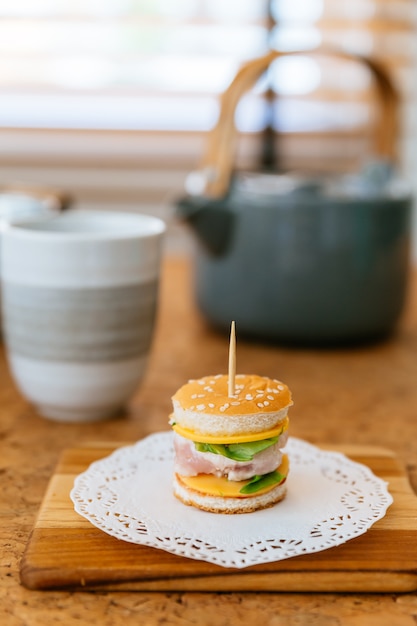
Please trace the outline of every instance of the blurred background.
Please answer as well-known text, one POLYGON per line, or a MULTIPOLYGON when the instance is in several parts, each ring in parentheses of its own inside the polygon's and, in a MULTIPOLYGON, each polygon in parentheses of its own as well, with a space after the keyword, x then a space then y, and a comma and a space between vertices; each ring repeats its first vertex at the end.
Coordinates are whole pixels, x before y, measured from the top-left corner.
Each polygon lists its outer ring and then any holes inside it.
POLYGON ((169 249, 188 250, 188 234, 172 216, 172 201, 183 193, 185 176, 199 165, 207 134, 218 118, 218 96, 228 86, 242 62, 261 55, 272 46, 281 50, 305 50, 305 55, 278 59, 258 86, 240 102, 235 120, 240 133, 237 167, 255 169, 345 171, 359 167, 370 145, 374 97, 371 78, 364 67, 345 61, 315 58, 310 52, 322 44, 378 58, 388 67, 402 98, 399 168, 417 192, 416 51, 417 3, 413 0, 155 0, 0 0, 0 186, 18 183, 59 188, 71 193, 78 207, 130 210, 156 214, 170 222, 169 249))

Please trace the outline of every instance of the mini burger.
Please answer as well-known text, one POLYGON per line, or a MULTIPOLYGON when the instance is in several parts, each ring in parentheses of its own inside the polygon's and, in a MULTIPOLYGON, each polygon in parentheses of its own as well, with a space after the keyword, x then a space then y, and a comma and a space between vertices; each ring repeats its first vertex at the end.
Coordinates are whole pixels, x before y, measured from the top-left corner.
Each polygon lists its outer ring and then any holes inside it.
POLYGON ((255 375, 236 375, 233 396, 228 393, 228 375, 216 375, 190 381, 179 389, 173 397, 173 413, 170 420, 174 433, 174 444, 175 454, 173 488, 175 496, 184 503, 212 513, 247 513, 272 506, 284 498, 289 465, 287 456, 282 450, 287 441, 288 409, 292 404, 290 391, 286 385, 279 381, 255 375))

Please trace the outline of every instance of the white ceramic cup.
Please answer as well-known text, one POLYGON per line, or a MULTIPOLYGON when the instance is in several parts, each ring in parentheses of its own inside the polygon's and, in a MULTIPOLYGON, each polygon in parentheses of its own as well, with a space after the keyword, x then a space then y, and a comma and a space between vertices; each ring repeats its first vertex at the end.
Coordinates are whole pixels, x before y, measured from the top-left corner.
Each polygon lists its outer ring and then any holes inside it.
POLYGON ((102 419, 120 412, 135 392, 144 374, 152 339, 156 309, 162 247, 165 224, 157 218, 145 215, 111 212, 71 210, 46 221, 9 226, 3 233, 2 254, 3 328, 8 358, 13 376, 22 393, 43 416, 62 421, 92 421, 102 419))
MULTIPOLYGON (((56 215, 65 208, 69 200, 63 196, 51 190, 44 190, 33 188, 8 187, 0 190, 0 248, 2 233, 9 224, 17 224, 21 222, 33 222, 48 219, 56 215)), ((0 293, 0 336, 1 334, 1 291, 0 293)))

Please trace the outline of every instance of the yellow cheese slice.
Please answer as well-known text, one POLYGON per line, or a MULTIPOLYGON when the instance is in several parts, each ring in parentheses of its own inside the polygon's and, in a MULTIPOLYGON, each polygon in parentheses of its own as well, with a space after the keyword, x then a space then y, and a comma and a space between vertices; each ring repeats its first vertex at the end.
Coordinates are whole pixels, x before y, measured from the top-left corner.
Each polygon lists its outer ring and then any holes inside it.
MULTIPOLYGON (((256 492, 255 494, 244 494, 240 493, 241 489, 250 482, 250 480, 238 481, 231 481, 224 477, 219 477, 207 474, 202 474, 195 476, 188 476, 178 475, 181 482, 188 488, 196 491, 205 495, 224 497, 244 498, 251 497, 251 495, 259 495, 267 492, 276 487, 278 483, 269 486, 256 492)), ((282 461, 277 471, 287 477, 289 469, 289 463, 288 456, 284 453, 282 461)))
POLYGON ((222 444, 241 443, 257 441, 278 436, 283 432, 288 429, 289 421, 288 416, 276 427, 269 430, 256 433, 252 433, 232 436, 230 435, 227 436, 200 434, 194 431, 184 428, 175 423, 172 427, 175 432, 185 438, 195 442, 204 443, 222 444))

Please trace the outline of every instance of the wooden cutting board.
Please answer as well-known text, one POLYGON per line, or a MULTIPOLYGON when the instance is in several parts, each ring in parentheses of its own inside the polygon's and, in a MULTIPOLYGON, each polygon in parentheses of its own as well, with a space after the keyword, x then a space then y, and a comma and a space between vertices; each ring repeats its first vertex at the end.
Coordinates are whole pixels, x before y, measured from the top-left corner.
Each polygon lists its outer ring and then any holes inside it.
POLYGON ((80 589, 181 591, 185 590, 206 591, 408 592, 417 590, 417 498, 410 486, 403 466, 388 449, 347 446, 343 447, 327 446, 321 447, 342 452, 354 460, 369 466, 375 474, 387 481, 394 501, 386 516, 375 524, 367 533, 344 544, 315 554, 303 555, 279 562, 253 566, 242 570, 228 569, 212 564, 176 556, 162 550, 127 543, 109 536, 75 513, 69 495, 75 476, 85 470, 91 462, 108 455, 117 447, 97 443, 67 450, 63 455, 49 485, 21 564, 21 583, 31 589, 74 588, 80 589))

